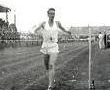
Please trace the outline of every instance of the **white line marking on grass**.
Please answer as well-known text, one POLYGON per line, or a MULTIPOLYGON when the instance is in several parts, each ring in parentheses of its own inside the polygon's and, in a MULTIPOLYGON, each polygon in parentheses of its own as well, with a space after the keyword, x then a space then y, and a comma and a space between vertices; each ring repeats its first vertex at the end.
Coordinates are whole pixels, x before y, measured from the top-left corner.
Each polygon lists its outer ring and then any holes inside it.
MULTIPOLYGON (((35 65, 32 66, 27 68, 27 70, 20 70, 14 73, 9 74, 6 76, 0 78, 1 79, 14 75, 16 75, 18 73, 26 71, 31 68, 35 67, 35 65)), ((6 65, 0 68, 0 69, 5 68, 10 66, 14 66, 15 64, 16 63, 11 63, 13 64, 6 65)), ((69 47, 68 51, 69 49, 69 52, 65 53, 60 53, 60 57, 73 51, 72 49, 71 51, 69 47)), ((85 47, 87 45, 83 45, 85 46, 77 47, 78 48, 74 47, 76 49, 74 51, 78 50, 85 47)), ((25 61, 24 61, 20 62, 17 62, 16 65, 21 63, 25 63, 25 61)), ((41 58, 42 57, 42 53, 40 56, 36 57, 36 59, 41 58)), ((63 48, 62 52, 65 50, 63 48)), ((26 61, 30 61, 31 60, 26 60, 26 61)), ((74 57, 74 56, 73 55, 73 57, 74 57)), ((35 60, 35 59, 34 58, 34 60, 35 60)))
MULTIPOLYGON (((28 62, 33 60, 28 59, 30 60, 28 60, 24 61, 26 60, 22 61, 20 60, 20 62, 13 63, 5 65, 1 67, 0 68, 0 69, 12 66, 23 63, 28 62)), ((35 58, 37 59, 41 57, 43 56, 41 55, 40 55, 35 58)), ((25 58, 25 56, 21 58, 21 59, 24 58, 25 58)), ((30 56, 30 58, 34 58, 33 57, 30 56)), ((19 60, 20 58, 16 59, 19 60)), ((34 54, 33 53, 33 55, 34 55, 34 54)), ((36 54, 35 53, 35 55, 36 55, 36 54)), ((34 59, 34 60, 35 60, 36 59, 34 59)))
MULTIPOLYGON (((39 53, 29 54, 29 56, 27 56, 28 57, 30 56, 30 59, 29 60, 26 60, 26 61, 24 60, 24 61, 21 61, 20 59, 22 59, 22 58, 26 58, 26 56, 23 56, 23 57, 18 58, 16 60, 20 60, 20 62, 12 63, 11 64, 8 64, 1 67, 0 67, 1 70, 2 68, 10 67, 10 66, 14 66, 14 65, 21 64, 21 63, 29 62, 31 58, 33 58, 33 57, 31 57, 31 56, 33 56, 33 55, 40 55, 36 57, 37 60, 38 58, 42 57, 42 54, 39 53)), ((76 51, 76 50, 81 48, 84 47, 83 45, 82 47, 75 48, 76 51)), ((62 53, 65 49, 61 50, 62 53)), ((67 54, 67 53, 71 52, 70 50, 69 52, 63 54, 67 54)), ((11 60, 12 61, 16 59, 11 60)), ((0 62, 2 62, 1 60, 0 62)), ((68 49, 67 49, 68 50, 68 49)), ((61 53, 60 53, 61 54, 61 53)), ((32 60, 31 60, 32 61, 32 60)))

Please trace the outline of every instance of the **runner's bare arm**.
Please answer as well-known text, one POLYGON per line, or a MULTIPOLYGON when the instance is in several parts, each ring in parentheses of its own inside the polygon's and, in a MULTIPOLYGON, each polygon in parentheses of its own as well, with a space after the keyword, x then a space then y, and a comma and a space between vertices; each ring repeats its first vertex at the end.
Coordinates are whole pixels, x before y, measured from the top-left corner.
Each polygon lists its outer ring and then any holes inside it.
POLYGON ((36 33, 38 33, 36 32, 40 30, 45 28, 44 27, 45 22, 41 23, 34 31, 36 33))
POLYGON ((67 34, 71 34, 71 32, 66 30, 61 24, 58 20, 57 23, 57 24, 59 28, 60 29, 64 32, 69 33, 67 34))

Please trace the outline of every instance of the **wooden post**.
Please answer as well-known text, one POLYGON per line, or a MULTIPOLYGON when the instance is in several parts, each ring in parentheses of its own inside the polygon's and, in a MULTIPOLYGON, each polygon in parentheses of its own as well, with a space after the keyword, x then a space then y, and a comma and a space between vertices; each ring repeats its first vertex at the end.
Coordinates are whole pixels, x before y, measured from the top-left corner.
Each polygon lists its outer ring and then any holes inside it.
POLYGON ((16 27, 16 14, 14 9, 14 23, 16 27))
POLYGON ((89 34, 89 82, 88 80, 89 86, 89 90, 91 87, 91 30, 88 24, 89 34))
POLYGON ((8 24, 8 9, 6 9, 6 21, 8 24))

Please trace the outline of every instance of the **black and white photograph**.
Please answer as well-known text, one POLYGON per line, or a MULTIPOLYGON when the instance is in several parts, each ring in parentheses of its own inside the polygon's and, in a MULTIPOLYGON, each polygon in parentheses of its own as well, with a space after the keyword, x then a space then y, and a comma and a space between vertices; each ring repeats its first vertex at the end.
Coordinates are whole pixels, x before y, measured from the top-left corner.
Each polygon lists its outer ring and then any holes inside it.
POLYGON ((110 5, 110 0, 0 0, 0 90, 110 90, 110 31, 110 11, 109 13, 110 5))

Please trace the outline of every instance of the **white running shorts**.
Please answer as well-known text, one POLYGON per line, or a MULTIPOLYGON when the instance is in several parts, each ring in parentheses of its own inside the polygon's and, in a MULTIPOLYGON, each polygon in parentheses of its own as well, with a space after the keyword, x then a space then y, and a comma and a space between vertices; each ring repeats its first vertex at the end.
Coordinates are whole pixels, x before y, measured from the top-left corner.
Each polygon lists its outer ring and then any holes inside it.
POLYGON ((59 53, 59 48, 57 43, 43 43, 40 51, 41 52, 44 54, 59 53))

